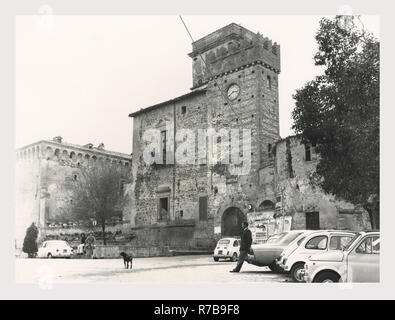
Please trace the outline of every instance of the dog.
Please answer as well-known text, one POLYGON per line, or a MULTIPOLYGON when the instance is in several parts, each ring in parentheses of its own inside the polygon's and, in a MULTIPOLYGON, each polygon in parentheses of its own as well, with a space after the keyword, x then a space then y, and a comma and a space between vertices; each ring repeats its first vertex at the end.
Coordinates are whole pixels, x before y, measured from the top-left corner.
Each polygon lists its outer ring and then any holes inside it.
POLYGON ((132 269, 133 256, 132 254, 128 254, 124 252, 121 252, 120 255, 121 256, 123 257, 125 267, 127 270, 130 262, 130 269, 132 269))

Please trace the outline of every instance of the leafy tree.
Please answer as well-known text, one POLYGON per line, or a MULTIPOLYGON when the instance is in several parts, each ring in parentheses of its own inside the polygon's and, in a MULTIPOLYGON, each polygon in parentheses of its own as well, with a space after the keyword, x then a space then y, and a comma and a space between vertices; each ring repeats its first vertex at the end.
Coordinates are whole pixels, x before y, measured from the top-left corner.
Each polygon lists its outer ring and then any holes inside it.
POLYGON ((38 249, 37 245, 38 229, 33 222, 27 229, 23 244, 23 249, 22 247, 23 252, 27 253, 29 258, 32 258, 37 253, 38 249))
POLYGON ((316 35, 319 51, 314 55, 315 64, 324 68, 325 72, 296 92, 294 96, 296 104, 292 114, 294 121, 293 128, 297 134, 301 135, 305 143, 317 143, 316 151, 320 156, 314 181, 326 191, 334 194, 355 204, 362 205, 369 213, 373 228, 379 228, 379 61, 379 41, 365 31, 358 17, 346 16, 338 16, 331 20, 325 18, 320 21, 320 27, 316 35))
POLYGON ((72 192, 73 201, 72 208, 73 214, 76 219, 88 221, 93 219, 101 225, 103 244, 106 244, 105 231, 106 226, 112 218, 121 216, 122 208, 126 201, 126 197, 123 188, 123 183, 126 173, 125 169, 118 166, 116 164, 104 163, 97 161, 94 166, 85 167, 81 169, 80 173, 77 177, 72 192))

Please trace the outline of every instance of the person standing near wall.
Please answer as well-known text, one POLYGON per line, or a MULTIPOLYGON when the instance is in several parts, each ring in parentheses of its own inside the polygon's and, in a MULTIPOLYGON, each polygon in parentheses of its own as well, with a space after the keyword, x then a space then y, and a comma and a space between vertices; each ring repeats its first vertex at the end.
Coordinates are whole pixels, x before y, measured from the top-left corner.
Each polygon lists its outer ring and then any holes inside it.
POLYGON ((240 251, 239 259, 235 268, 229 272, 239 272, 242 266, 248 255, 248 253, 251 247, 252 241, 252 234, 250 230, 248 228, 248 222, 244 221, 242 225, 243 225, 243 230, 241 238, 240 251))
POLYGON ((85 242, 85 251, 87 256, 91 258, 93 258, 94 248, 95 238, 93 234, 93 232, 92 231, 86 239, 85 242))
POLYGON ((85 249, 84 246, 85 248, 86 237, 84 233, 82 233, 81 236, 81 243, 78 245, 77 250, 77 254, 81 255, 85 253, 85 249))

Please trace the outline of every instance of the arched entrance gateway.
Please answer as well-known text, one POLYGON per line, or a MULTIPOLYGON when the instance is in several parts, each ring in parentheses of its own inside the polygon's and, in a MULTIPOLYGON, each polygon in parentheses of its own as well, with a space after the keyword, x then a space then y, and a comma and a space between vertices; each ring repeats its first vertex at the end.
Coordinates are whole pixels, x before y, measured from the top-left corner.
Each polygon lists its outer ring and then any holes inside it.
POLYGON ((239 208, 235 207, 230 207, 226 209, 222 215, 221 222, 221 235, 224 237, 228 237, 241 236, 242 230, 242 224, 244 217, 243 213, 239 208))

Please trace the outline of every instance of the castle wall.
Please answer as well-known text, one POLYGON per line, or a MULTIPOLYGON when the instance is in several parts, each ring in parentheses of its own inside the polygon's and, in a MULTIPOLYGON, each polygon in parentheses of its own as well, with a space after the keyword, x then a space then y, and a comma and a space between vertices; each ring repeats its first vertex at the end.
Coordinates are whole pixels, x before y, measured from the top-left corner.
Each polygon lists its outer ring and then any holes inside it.
POLYGON ((49 230, 60 233, 62 224, 75 227, 77 223, 72 217, 71 206, 73 185, 78 178, 82 167, 95 164, 95 160, 115 163, 125 172, 125 181, 130 178, 130 158, 119 154, 95 149, 91 149, 50 141, 42 141, 17 150, 16 175, 16 235, 17 247, 21 247, 27 227, 33 222, 38 226, 40 239, 44 238, 49 230))

